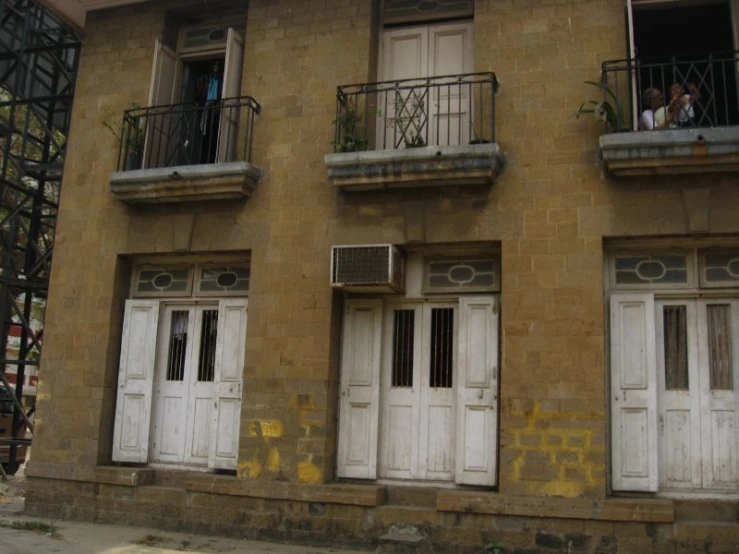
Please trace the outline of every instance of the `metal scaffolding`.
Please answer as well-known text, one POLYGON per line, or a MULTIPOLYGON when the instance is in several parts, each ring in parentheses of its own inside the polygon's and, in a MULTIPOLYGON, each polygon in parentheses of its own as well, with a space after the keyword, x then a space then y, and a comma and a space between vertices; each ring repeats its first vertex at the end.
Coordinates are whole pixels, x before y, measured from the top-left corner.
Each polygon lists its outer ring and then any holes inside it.
POLYGON ((0 439, 0 458, 8 456, 6 468, 10 474, 18 469, 23 447, 31 443, 25 434, 34 428, 30 419, 34 407, 23 403, 25 378, 37 372, 43 336, 43 314, 46 304, 62 176, 79 55, 80 37, 38 2, 31 0, 0 0, 0 395, 0 412, 12 413, 11 436, 0 439))

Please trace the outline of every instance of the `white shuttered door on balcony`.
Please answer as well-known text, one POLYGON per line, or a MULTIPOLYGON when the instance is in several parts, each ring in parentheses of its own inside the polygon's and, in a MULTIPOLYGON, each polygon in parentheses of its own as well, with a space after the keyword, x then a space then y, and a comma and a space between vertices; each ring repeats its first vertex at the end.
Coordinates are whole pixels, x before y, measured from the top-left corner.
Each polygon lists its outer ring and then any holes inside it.
POLYGON ((610 299, 611 337, 611 373, 612 460, 613 490, 640 491, 656 491, 658 486, 657 438, 657 407, 655 318, 654 295, 649 293, 643 294, 612 294, 610 299))
MULTIPOLYGON (((459 145, 468 143, 470 134, 471 100, 469 87, 450 84, 429 90, 431 101, 429 107, 429 144, 459 145)), ((470 22, 435 25, 429 28, 429 75, 435 77, 469 73, 473 71, 473 24, 470 22)))
POLYGON ((238 144, 238 138, 239 108, 237 99, 240 95, 244 56, 244 38, 232 28, 228 28, 222 95, 222 107, 218 149, 218 162, 225 162, 236 161, 236 155, 238 144))
POLYGON ((144 463, 148 461, 152 405, 152 390, 157 341, 157 332, 159 317, 159 302, 148 300, 127 300, 126 305, 123 326, 114 430, 112 460, 116 462, 127 462, 144 463))
POLYGON ((469 91, 463 88, 451 86, 437 89, 423 87, 426 78, 447 75, 457 75, 473 71, 473 59, 472 22, 465 22, 393 28, 386 30, 383 35, 381 58, 382 64, 380 73, 382 82, 409 79, 420 80, 402 85, 407 88, 378 95, 377 149, 401 148, 419 134, 430 145, 468 143, 470 106, 469 91))
POLYGON ((382 301, 378 299, 348 299, 345 306, 342 351, 337 475, 341 477, 375 479, 377 474, 377 453, 380 383, 380 369, 382 330, 382 301))
MULTIPOLYGON (((183 65, 179 56, 156 38, 152 73, 150 83, 148 106, 166 106, 180 102, 181 84, 183 65)), ((169 116, 150 117, 140 125, 146 125, 146 130, 143 159, 145 168, 164 167, 167 163, 168 142, 167 135, 169 124, 169 116)))
POLYGON ((457 395, 456 480, 458 484, 493 486, 496 482, 497 408, 498 322, 495 305, 496 299, 490 296, 460 297, 459 305, 458 360, 457 395))

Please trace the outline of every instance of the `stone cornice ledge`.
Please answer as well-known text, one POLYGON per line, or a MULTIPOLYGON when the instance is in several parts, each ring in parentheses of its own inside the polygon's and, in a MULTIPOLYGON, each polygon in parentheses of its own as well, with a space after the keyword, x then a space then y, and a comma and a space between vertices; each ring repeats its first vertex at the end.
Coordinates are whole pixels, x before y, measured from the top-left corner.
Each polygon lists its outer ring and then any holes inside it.
POLYGON ((355 191, 400 188, 469 185, 490 185, 494 183, 503 165, 503 157, 497 144, 486 144, 455 146, 433 146, 392 150, 369 151, 329 154, 324 157, 329 176, 335 186, 346 191, 355 191))
POLYGON ((601 135, 599 141, 602 159, 606 170, 614 176, 687 174, 697 173, 739 171, 739 126, 691 129, 677 129, 615 133, 601 135))
POLYGON ((251 196, 263 174, 262 170, 248 162, 220 163, 113 172, 110 177, 111 193, 122 201, 131 204, 165 203, 233 199, 243 199, 251 196))
POLYGON ((674 504, 670 499, 643 498, 572 499, 553 497, 532 497, 503 495, 450 490, 437 492, 437 510, 443 511, 532 517, 582 519, 605 521, 658 522, 673 522, 675 518, 674 504))

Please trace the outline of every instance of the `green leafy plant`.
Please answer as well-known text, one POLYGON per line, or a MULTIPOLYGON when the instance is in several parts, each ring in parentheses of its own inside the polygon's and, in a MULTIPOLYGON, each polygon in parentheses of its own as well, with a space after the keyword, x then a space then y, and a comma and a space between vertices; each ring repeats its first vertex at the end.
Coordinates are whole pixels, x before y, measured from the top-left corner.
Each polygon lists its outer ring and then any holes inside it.
POLYGON ((499 541, 492 541, 485 545, 484 549, 486 554, 501 554, 502 545, 499 541))
POLYGON ((359 128, 361 119, 354 109, 345 107, 333 122, 339 131, 337 139, 333 140, 331 143, 336 153, 354 152, 367 150, 369 145, 369 141, 361 135, 359 128))
POLYGON ((616 95, 604 82, 598 81, 583 81, 587 84, 597 87, 601 92, 601 100, 589 100, 582 103, 576 113, 576 117, 579 118, 584 114, 593 114, 596 120, 605 122, 610 126, 611 130, 616 132, 626 130, 627 126, 624 121, 624 114, 620 104, 616 95))
MULTIPOLYGON (((144 130, 139 126, 140 120, 138 117, 129 120, 129 126, 122 122, 114 122, 113 118, 110 116, 102 120, 103 126, 110 131, 119 142, 119 144, 122 139, 128 159, 126 163, 127 168, 132 169, 136 168, 140 163, 143 152, 145 137, 144 130)), ((128 110, 135 110, 141 108, 141 105, 137 103, 130 103, 128 110)))

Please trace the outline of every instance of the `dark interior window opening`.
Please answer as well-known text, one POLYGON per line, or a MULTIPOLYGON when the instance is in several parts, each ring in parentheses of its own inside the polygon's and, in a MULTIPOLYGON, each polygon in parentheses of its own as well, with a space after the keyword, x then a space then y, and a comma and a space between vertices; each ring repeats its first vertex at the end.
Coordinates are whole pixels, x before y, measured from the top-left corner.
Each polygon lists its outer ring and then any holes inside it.
POLYGON ((666 106, 678 90, 674 85, 680 85, 681 94, 692 95, 692 108, 690 126, 711 126, 735 124, 739 123, 739 110, 737 106, 737 81, 731 10, 728 0, 697 5, 681 5, 669 7, 644 7, 633 12, 634 51, 640 67, 637 78, 640 95, 647 89, 654 88, 661 90, 666 106))
POLYGON ((224 72, 224 57, 195 61, 184 64, 182 102, 193 106, 187 124, 191 129, 192 144, 189 150, 191 164, 208 164, 217 162, 220 121, 220 111, 217 107, 220 101, 222 93, 224 72))

